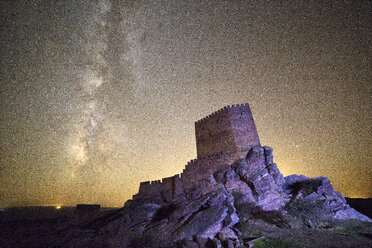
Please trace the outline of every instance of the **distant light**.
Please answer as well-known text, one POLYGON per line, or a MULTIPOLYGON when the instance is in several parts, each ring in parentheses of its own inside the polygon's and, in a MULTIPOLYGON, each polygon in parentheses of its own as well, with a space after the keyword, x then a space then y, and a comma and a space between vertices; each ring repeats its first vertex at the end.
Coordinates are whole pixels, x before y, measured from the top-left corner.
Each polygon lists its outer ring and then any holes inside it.
POLYGON ((61 206, 56 206, 56 209, 61 209, 61 206))

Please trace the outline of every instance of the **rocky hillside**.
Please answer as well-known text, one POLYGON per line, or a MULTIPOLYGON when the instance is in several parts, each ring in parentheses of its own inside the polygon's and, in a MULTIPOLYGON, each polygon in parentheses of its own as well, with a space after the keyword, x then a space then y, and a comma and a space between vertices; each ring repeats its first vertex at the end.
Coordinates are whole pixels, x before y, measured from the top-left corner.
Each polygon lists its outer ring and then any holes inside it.
MULTIPOLYGON (((347 220, 354 220, 372 230, 371 219, 356 211, 347 204, 342 194, 334 190, 328 178, 323 177, 309 178, 304 176, 292 175, 284 178, 273 161, 272 149, 268 147, 262 147, 256 146, 251 149, 246 156, 226 166, 181 192, 174 195, 171 199, 162 197, 161 194, 151 197, 128 201, 122 209, 88 223, 65 222, 57 227, 58 231, 48 233, 49 239, 44 239, 31 235, 20 243, 20 247, 41 242, 45 245, 49 244, 55 247, 186 247, 194 248, 211 247, 253 247, 254 243, 258 248, 260 243, 270 243, 276 237, 288 238, 291 236, 278 234, 299 232, 298 236, 308 237, 315 234, 304 234, 301 230, 330 230, 338 227, 347 220)), ((350 243, 350 247, 372 247, 368 232, 364 237, 350 243)), ((343 235, 333 234, 325 234, 325 240, 342 240, 343 235)), ((10 238, 7 244, 17 244, 10 238)), ((280 247, 281 243, 275 243, 271 247, 280 247)), ((320 247, 328 247, 325 242, 320 247)), ((281 247, 291 247, 288 243, 281 247)), ((321 238, 322 232, 315 235, 321 238)))

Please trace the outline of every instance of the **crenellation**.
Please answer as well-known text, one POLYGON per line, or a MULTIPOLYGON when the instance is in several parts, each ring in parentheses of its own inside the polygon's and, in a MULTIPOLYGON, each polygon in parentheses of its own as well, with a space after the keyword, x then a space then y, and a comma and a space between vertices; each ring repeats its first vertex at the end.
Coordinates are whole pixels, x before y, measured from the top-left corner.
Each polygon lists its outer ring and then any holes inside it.
POLYGON ((223 112, 227 110, 227 108, 225 107, 223 108, 218 110, 199 120, 195 122, 195 125, 200 125, 202 123, 214 118, 215 117, 219 115, 223 112))
POLYGON ((195 126, 197 153, 197 158, 188 161, 182 173, 169 177, 158 180, 142 182, 140 184, 139 193, 133 198, 145 198, 151 195, 160 195, 165 199, 171 199, 172 195, 183 193, 183 189, 194 186, 194 182, 202 179, 216 171, 231 163, 246 153, 253 146, 260 145, 258 136, 249 105, 247 102, 246 104, 238 104, 228 105, 195 122, 195 126))
POLYGON ((166 183, 172 181, 175 176, 171 176, 173 177, 169 177, 161 179, 161 183, 166 183))
POLYGON ((198 158, 203 158, 203 157, 224 151, 235 153, 246 150, 255 145, 260 145, 256 129, 250 109, 248 104, 235 104, 233 105, 229 105, 207 117, 195 123, 197 147, 197 152, 198 158))

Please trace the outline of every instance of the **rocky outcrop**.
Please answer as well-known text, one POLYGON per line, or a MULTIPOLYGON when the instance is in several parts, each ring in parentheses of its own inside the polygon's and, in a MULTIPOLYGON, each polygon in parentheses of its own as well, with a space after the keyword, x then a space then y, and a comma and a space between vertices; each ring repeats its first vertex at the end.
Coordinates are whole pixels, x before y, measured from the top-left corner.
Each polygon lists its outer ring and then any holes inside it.
POLYGON ((256 146, 250 150, 246 156, 220 169, 209 176, 189 187, 172 199, 156 195, 152 198, 140 199, 129 201, 118 215, 97 227, 99 235, 95 238, 104 237, 110 237, 107 245, 113 247, 178 247, 231 247, 237 247, 243 244, 239 232, 235 226, 238 222, 255 218, 260 218, 275 225, 287 228, 302 226, 314 228, 321 228, 327 220, 336 219, 359 219, 365 221, 372 221, 348 206, 341 193, 334 190, 328 178, 322 177, 311 179, 304 176, 293 175, 284 178, 273 160, 272 148, 256 146))
POLYGON ((289 200, 285 208, 290 215, 297 217, 297 221, 301 221, 306 225, 310 227, 317 227, 332 219, 339 219, 343 220, 348 219, 359 219, 359 220, 371 222, 370 218, 358 212, 349 206, 341 193, 334 190, 328 178, 324 177, 311 178, 301 175, 292 175, 285 178, 285 182, 283 185, 283 190, 288 195, 289 200))
MULTIPOLYGON (((282 185, 284 182, 283 176, 278 169, 276 164, 273 161, 272 148, 268 147, 263 147, 263 148, 256 146, 251 149, 248 153, 246 159, 242 159, 237 161, 231 166, 235 173, 239 176, 239 180, 246 184, 252 193, 247 196, 254 196, 247 202, 251 202, 265 211, 277 210, 284 206, 285 202, 285 195, 282 189, 282 185)), ((242 191, 240 187, 236 188, 236 192, 246 197, 244 190, 242 191)))
POLYGON ((121 215, 99 227, 98 231, 102 237, 110 237, 108 240, 108 245, 114 247, 173 247, 174 244, 181 243, 186 240, 194 242, 197 246, 197 241, 213 239, 216 235, 221 234, 222 239, 228 239, 228 237, 236 237, 230 228, 239 221, 234 204, 234 198, 224 187, 204 195, 182 205, 177 206, 165 203, 161 205, 155 204, 141 204, 137 206, 134 203, 126 209, 124 209, 121 215))
MULTIPOLYGON (((247 154, 230 165, 218 166, 218 170, 209 175, 203 175, 202 179, 171 194, 157 193, 135 198, 126 202, 124 208, 82 226, 76 223, 59 230, 52 234, 53 247, 158 247, 162 248, 175 247, 203 248, 208 247, 250 247, 254 239, 260 237, 243 237, 239 229, 240 222, 253 221, 269 224, 284 229, 301 227, 314 228, 326 228, 333 220, 355 219, 371 222, 369 218, 349 207, 341 193, 334 190, 328 178, 323 177, 313 178, 295 175, 284 178, 273 160, 272 148, 266 147, 254 146, 247 154)), ((43 244, 49 245, 50 239, 43 239, 43 244)), ((36 239, 27 243, 33 243, 36 239)))

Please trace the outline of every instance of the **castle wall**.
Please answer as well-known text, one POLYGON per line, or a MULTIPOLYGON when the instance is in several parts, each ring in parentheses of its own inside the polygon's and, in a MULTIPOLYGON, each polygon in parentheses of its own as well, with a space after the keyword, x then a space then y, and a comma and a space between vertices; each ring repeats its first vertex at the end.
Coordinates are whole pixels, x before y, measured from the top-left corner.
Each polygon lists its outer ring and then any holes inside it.
POLYGON ((138 195, 145 196, 151 196, 149 195, 155 196, 159 194, 161 186, 161 181, 159 180, 155 180, 157 181, 149 181, 140 183, 140 186, 138 195))
POLYGON ((170 200, 173 196, 178 195, 183 193, 185 188, 188 188, 192 186, 198 181, 204 179, 212 174, 219 169, 234 162, 238 158, 236 154, 226 153, 220 153, 198 159, 194 159, 188 162, 183 171, 180 175, 178 174, 174 176, 154 181, 141 182, 140 185, 138 194, 134 195, 133 199, 145 198, 149 197, 153 198, 157 196, 162 198, 166 200, 170 200))
POLYGON ((211 175, 216 171, 233 162, 238 158, 233 155, 235 154, 227 153, 220 153, 216 154, 202 158, 190 161, 186 166, 182 176, 182 181, 185 188, 191 187, 193 183, 203 179, 211 175))
POLYGON ((172 197, 182 194, 184 190, 192 186, 197 182, 210 176, 216 171, 233 162, 246 154, 251 147, 256 145, 260 145, 260 142, 250 108, 248 104, 234 105, 225 107, 200 120, 195 123, 196 140, 197 148, 197 158, 188 162, 181 174, 155 181, 141 182, 138 194, 134 195, 133 199, 155 198, 159 197, 167 201, 172 199, 172 197))
POLYGON ((197 157, 200 158, 222 152, 235 152, 235 145, 234 137, 229 118, 228 112, 228 108, 224 108, 200 120, 195 123, 196 142, 197 150, 197 157))
POLYGON ((250 108, 248 104, 243 104, 239 105, 234 105, 225 107, 200 120, 195 123, 197 153, 197 157, 200 158, 223 152, 233 153, 237 153, 242 150, 246 151, 255 145, 260 145, 260 143, 250 108))
POLYGON ((160 197, 164 199, 171 199, 173 195, 181 194, 183 191, 183 187, 182 182, 180 178, 180 175, 176 174, 176 175, 160 180, 141 182, 140 185, 138 194, 134 195, 133 199, 145 198, 149 197, 153 198, 156 197, 160 197))
POLYGON ((229 118, 233 135, 235 140, 236 152, 244 151, 245 152, 249 150, 253 146, 257 145, 261 146, 256 128, 250 108, 248 104, 243 105, 243 104, 228 109, 229 118))

